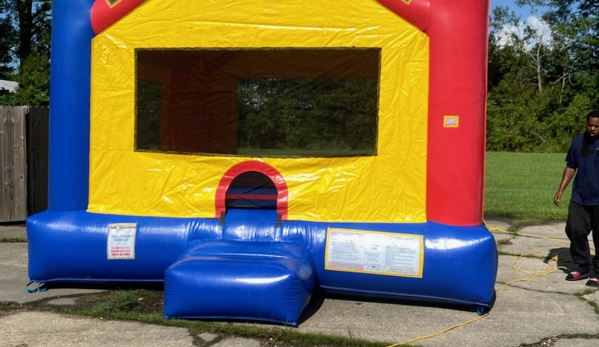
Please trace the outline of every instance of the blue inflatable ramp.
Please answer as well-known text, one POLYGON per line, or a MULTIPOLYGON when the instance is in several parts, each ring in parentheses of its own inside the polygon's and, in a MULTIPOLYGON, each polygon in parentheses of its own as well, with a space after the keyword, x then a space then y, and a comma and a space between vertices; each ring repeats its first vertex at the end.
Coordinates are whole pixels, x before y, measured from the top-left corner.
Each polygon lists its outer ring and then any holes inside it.
POLYGON ((314 262, 311 255, 301 243, 238 241, 210 241, 194 245, 166 270, 164 310, 165 318, 191 318, 264 321, 296 326, 301 313, 310 300, 314 286, 315 278, 314 262))

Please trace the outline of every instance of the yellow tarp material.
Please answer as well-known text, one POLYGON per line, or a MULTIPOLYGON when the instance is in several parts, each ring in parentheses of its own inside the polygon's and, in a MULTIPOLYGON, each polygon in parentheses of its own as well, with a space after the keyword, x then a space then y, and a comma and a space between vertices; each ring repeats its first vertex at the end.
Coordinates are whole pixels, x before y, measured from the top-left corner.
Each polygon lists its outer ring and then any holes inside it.
POLYGON ((425 222, 428 78, 429 70, 428 60, 429 52, 427 36, 373 0, 335 1, 324 2, 315 0, 293 1, 267 0, 258 1, 149 0, 94 39, 92 50, 91 148, 90 159, 90 193, 88 210, 92 212, 165 217, 215 217, 215 195, 221 177, 232 165, 249 160, 260 160, 275 168, 285 179, 289 192, 288 219, 318 221, 411 222, 425 222), (334 158, 258 158, 139 152, 135 152, 135 49, 140 48, 326 48, 357 47, 382 49, 381 61, 377 156, 334 158))

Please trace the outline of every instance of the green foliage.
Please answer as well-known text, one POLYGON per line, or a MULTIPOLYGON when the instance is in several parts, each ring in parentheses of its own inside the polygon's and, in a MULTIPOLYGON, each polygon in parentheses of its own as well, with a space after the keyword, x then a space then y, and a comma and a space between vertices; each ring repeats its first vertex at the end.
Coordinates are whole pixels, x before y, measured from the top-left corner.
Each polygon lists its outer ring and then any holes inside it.
POLYGON ((18 105, 17 101, 16 100, 16 94, 14 93, 9 93, 5 94, 0 94, 0 105, 5 106, 14 106, 18 105))
MULTIPOLYGON (((51 12, 51 2, 46 0, 0 0, 0 16, 8 31, 5 39, 10 48, 9 53, 12 63, 19 64, 36 50, 40 54, 49 56, 50 44, 51 12)), ((0 54, 5 52, 0 51, 0 54)))
POLYGON ((13 106, 23 105, 32 106, 45 106, 49 105, 49 98, 50 72, 48 59, 44 56, 32 54, 23 61, 18 73, 9 75, 10 79, 20 84, 15 93, 0 95, 0 105, 13 106))
POLYGON ((238 85, 238 113, 239 117, 238 136, 240 150, 282 150, 281 152, 305 151, 352 152, 359 154, 374 154, 376 150, 378 81, 374 79, 324 79, 303 78, 299 79, 259 79, 239 80, 238 85))
MULTIPOLYGON (((238 136, 237 154, 252 156, 337 156, 372 155, 376 153, 378 83, 377 79, 362 79, 332 78, 322 79, 306 78, 284 79, 270 78, 272 79, 238 79, 237 98, 238 121, 235 126, 238 136)), ((138 80, 136 90, 136 149, 157 150, 159 146, 161 119, 161 84, 138 80)))
POLYGON ((11 49, 13 45, 13 40, 11 39, 15 36, 14 29, 12 26, 8 17, 2 17, 1 15, 4 11, 0 9, 0 33, 3 33, 0 36, 0 79, 8 80, 8 75, 14 71, 14 68, 10 64, 12 60, 11 53, 11 49))
POLYGON ((495 8, 493 12, 489 49, 488 126, 487 149, 495 151, 540 152, 566 152, 572 136, 583 131, 585 116, 590 110, 599 108, 599 48, 598 32, 599 22, 597 17, 599 6, 597 0, 578 1, 554 0, 518 0, 517 5, 533 7, 548 6, 550 10, 542 16, 551 31, 551 41, 543 41, 545 34, 521 23, 514 13, 505 8, 495 8), (515 29, 516 25, 525 26, 520 33, 515 29), (512 28, 512 34, 506 36, 506 28, 512 28))
POLYGON ((44 0, 0 0, 0 39, 0 79, 18 81, 20 85, 15 95, 0 95, 0 104, 7 105, 49 105, 49 64, 51 36, 51 2, 44 0))
POLYGON ((14 76, 14 80, 19 83, 19 88, 17 89, 15 97, 17 104, 21 105, 38 106, 44 106, 49 104, 50 71, 48 58, 42 55, 38 55, 34 53, 28 56, 21 65, 19 73, 14 76))

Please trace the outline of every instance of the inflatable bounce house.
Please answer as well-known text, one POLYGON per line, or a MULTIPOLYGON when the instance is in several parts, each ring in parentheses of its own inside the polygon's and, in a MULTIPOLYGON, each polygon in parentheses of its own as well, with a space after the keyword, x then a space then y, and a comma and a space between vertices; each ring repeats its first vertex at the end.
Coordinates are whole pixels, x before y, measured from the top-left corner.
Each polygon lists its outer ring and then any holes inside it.
POLYGON ((344 1, 288 0, 62 0, 53 2, 51 83, 49 209, 27 219, 30 283, 164 282, 164 317, 262 321, 294 325, 316 289, 334 293, 466 306, 485 311, 491 306, 497 270, 497 252, 494 239, 483 224, 487 42, 489 5, 487 0, 360 0, 344 1))

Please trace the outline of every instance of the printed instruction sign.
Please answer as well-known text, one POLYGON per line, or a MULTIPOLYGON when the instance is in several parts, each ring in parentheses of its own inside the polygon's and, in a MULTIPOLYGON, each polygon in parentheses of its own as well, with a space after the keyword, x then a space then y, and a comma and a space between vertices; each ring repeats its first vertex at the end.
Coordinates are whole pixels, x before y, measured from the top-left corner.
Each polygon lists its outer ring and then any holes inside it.
POLYGON ((108 230, 107 247, 107 255, 108 259, 135 259, 135 244, 137 224, 133 223, 118 223, 114 224, 109 224, 108 230))
POLYGON ((333 228, 328 228, 325 255, 325 269, 330 270, 410 277, 422 278, 424 252, 423 239, 422 235, 401 234, 397 233, 333 228))

